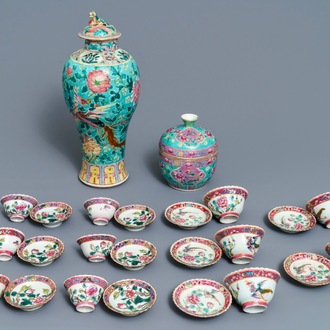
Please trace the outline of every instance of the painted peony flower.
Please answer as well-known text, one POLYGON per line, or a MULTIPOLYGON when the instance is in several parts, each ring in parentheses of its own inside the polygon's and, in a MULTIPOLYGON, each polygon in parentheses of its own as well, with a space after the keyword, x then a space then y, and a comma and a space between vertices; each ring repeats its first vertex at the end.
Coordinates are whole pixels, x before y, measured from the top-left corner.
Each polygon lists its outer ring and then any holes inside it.
POLYGON ((44 298, 39 296, 40 297, 36 297, 33 301, 34 304, 40 304, 44 302, 44 298))
POLYGON ((134 104, 136 104, 138 101, 139 96, 140 92, 140 80, 138 77, 137 79, 133 86, 132 93, 133 93, 132 98, 134 104))
POLYGON ((98 292, 98 288, 96 286, 92 286, 86 290, 86 294, 89 296, 93 296, 94 295, 98 292))
POLYGON ((27 207, 27 205, 23 204, 18 204, 20 205, 16 205, 15 208, 16 210, 21 211, 25 210, 27 207))
POLYGON ((100 146, 95 140, 91 138, 88 138, 84 140, 82 144, 84 153, 89 157, 91 157, 94 155, 99 155, 101 151, 101 147, 100 146))
POLYGON ((66 75, 69 76, 71 75, 73 71, 71 67, 67 67, 66 71, 66 75))
POLYGON ((129 298, 130 299, 135 297, 136 293, 132 290, 127 290, 125 294, 127 298, 129 298))
POLYGON ((187 299, 189 303, 193 305, 197 305, 200 301, 199 297, 195 294, 191 294, 189 295, 188 295, 187 299))
POLYGON ((226 197, 222 197, 217 200, 217 205, 221 208, 226 208, 228 203, 228 202, 226 197))
POLYGON ((51 251, 47 251, 46 254, 48 257, 53 257, 56 253, 56 251, 54 250, 49 250, 51 251))
POLYGON ((190 255, 184 255, 183 258, 184 260, 190 262, 190 261, 194 261, 195 259, 195 257, 190 255))
POLYGON ((100 94, 107 91, 110 86, 110 79, 107 74, 107 73, 101 70, 94 70, 89 73, 87 79, 87 83, 88 87, 91 91, 95 93, 100 94))

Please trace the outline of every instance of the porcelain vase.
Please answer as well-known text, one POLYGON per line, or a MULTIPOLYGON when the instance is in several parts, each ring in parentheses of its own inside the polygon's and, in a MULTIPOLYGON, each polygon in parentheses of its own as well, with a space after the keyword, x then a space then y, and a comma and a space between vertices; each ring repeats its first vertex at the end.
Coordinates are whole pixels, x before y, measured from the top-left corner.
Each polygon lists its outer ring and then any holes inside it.
POLYGON ((96 187, 109 187, 121 184, 129 177, 124 160, 127 129, 138 102, 140 87, 139 69, 135 61, 130 54, 118 46, 118 39, 121 35, 113 25, 108 24, 91 11, 89 25, 77 35, 86 41, 84 47, 73 53, 65 64, 63 72, 63 88, 65 100, 75 121, 80 137, 82 149, 82 165, 79 177, 82 182, 88 185, 96 187))

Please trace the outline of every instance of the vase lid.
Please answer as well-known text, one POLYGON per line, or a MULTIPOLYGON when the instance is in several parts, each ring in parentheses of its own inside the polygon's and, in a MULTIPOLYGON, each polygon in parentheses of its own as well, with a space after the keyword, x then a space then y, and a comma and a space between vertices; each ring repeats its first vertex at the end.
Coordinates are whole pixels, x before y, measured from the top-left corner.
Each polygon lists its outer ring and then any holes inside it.
POLYGON ((79 37, 80 37, 87 40, 96 41, 101 41, 114 40, 118 39, 121 35, 122 34, 118 31, 116 29, 113 25, 107 23, 102 19, 98 17, 94 11, 93 11, 89 13, 90 19, 88 26, 85 27, 82 31, 78 33, 79 37))
POLYGON ((161 148, 165 148, 170 147, 177 149, 186 150, 195 150, 212 147, 217 148, 217 144, 215 136, 209 131, 196 125, 195 124, 198 118, 198 116, 194 114, 183 114, 181 118, 184 124, 168 129, 162 136, 160 142, 161 148))

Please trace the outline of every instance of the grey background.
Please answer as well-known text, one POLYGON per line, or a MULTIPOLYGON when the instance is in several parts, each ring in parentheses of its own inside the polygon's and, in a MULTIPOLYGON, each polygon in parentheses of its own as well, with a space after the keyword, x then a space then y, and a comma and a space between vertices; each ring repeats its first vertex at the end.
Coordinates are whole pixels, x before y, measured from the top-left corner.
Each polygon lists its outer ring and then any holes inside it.
POLYGON ((51 302, 38 311, 27 313, 8 306, 2 298, 0 304, 1 329, 57 328, 86 329, 126 327, 144 329, 210 328, 253 329, 258 325, 272 329, 305 329, 328 324, 329 287, 309 288, 290 280, 283 271, 282 261, 294 252, 309 251, 325 255, 324 246, 329 240, 330 231, 318 224, 312 231, 295 235, 285 234, 271 225, 266 218, 268 211, 275 206, 290 205, 304 206, 311 197, 329 190, 329 114, 330 2, 317 0, 249 1, 151 1, 146 0, 134 1, 35 1, 2 0, 0 4, 1 41, 1 118, 0 122, 1 152, 0 194, 25 193, 36 197, 39 202, 57 200, 69 203, 74 211, 72 217, 59 228, 47 229, 29 220, 19 224, 11 223, 1 211, 1 226, 14 227, 24 232, 27 238, 37 235, 51 235, 59 237, 65 243, 65 252, 61 258, 46 268, 36 268, 14 257, 12 261, 0 263, 0 272, 13 279, 26 274, 42 274, 50 277, 57 283, 58 293, 51 302), (277 268, 283 276, 267 312, 256 315, 245 314, 235 302, 226 313, 213 319, 201 320, 182 314, 171 302, 172 291, 182 281, 192 278, 210 278, 221 282, 228 273, 243 267, 231 264, 225 257, 217 264, 201 270, 192 270, 176 264, 168 255, 169 246, 178 239, 187 236, 200 236, 212 239, 215 232, 224 227, 214 219, 207 225, 193 231, 185 231, 174 227, 165 220, 163 214, 166 207, 174 202, 187 200, 201 202, 203 195, 212 188, 226 184, 242 185, 250 193, 243 212, 237 224, 254 224, 263 227, 266 233, 256 258, 249 266, 277 268), (77 176, 80 166, 80 150, 78 134, 63 99, 61 84, 62 68, 69 55, 84 45, 76 33, 87 25, 89 10, 95 10, 99 16, 115 25, 123 34, 119 45, 135 57, 141 72, 141 98, 128 132, 126 157, 130 178, 121 186, 104 190, 87 187, 78 181, 77 176), (179 192, 168 187, 161 178, 158 168, 158 142, 163 131, 181 122, 180 115, 187 112, 199 114, 199 126, 206 127, 216 135, 220 145, 219 164, 213 178, 205 188, 196 192, 179 192), (155 306, 148 312, 135 318, 125 318, 110 311, 101 302, 93 313, 84 315, 75 311, 62 285, 65 278, 77 274, 94 274, 106 278, 109 283, 126 278, 141 278, 156 287, 158 298, 155 306), (89 263, 81 254, 75 239, 82 235, 102 232, 114 234, 119 240, 136 237, 152 241, 158 248, 158 258, 145 269, 135 272, 124 270, 109 260, 99 264, 89 263), (144 203, 155 209, 159 217, 150 227, 139 233, 130 233, 112 221, 107 227, 96 227, 87 219, 83 206, 84 200, 97 196, 109 196, 119 201, 122 206, 131 203, 144 203))

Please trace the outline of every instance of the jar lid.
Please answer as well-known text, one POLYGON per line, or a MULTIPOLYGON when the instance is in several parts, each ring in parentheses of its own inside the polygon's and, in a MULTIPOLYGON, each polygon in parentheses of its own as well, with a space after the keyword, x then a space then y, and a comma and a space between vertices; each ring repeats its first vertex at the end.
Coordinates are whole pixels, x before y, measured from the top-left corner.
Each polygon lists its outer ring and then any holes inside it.
POLYGON ((181 117, 185 125, 181 125, 168 129, 162 136, 160 142, 160 149, 166 149, 169 147, 176 150, 199 150, 204 149, 207 154, 212 148, 212 152, 217 150, 217 144, 215 136, 209 131, 194 124, 198 120, 198 116, 194 114, 183 114, 181 117))
POLYGON ((95 41, 99 41, 114 40, 118 39, 121 35, 122 34, 118 31, 116 29, 113 25, 107 23, 102 19, 98 17, 94 11, 93 11, 89 13, 90 18, 89 25, 85 27, 82 31, 78 33, 79 37, 80 37, 87 40, 95 41))

